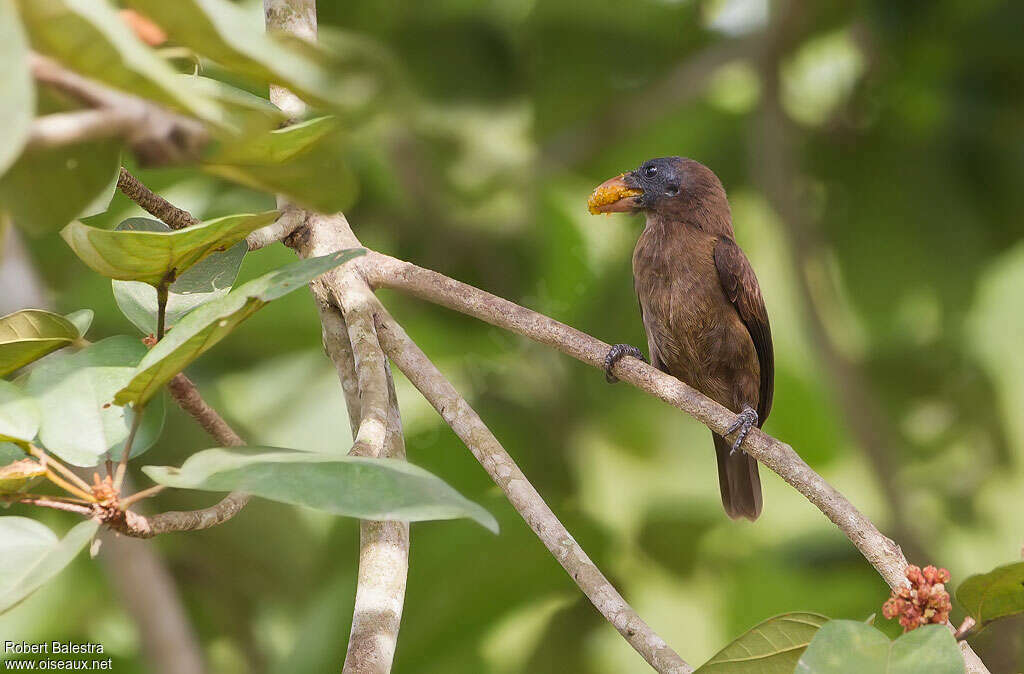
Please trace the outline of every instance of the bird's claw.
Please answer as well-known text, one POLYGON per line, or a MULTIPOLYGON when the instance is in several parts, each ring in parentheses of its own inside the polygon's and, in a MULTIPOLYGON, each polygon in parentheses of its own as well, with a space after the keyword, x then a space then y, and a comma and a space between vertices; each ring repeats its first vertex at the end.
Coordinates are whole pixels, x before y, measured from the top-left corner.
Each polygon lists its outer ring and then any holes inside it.
POLYGON ((620 380, 612 374, 612 369, 617 362, 623 357, 628 355, 647 363, 648 361, 640 350, 632 345, 624 344, 615 344, 611 348, 606 356, 604 364, 605 376, 606 381, 612 384, 616 383, 620 380))
POLYGON ((725 431, 725 437, 739 430, 737 437, 731 448, 731 454, 735 454, 741 447, 750 430, 758 423, 758 415, 756 411, 749 406, 745 406, 743 410, 737 415, 735 420, 731 426, 725 431))

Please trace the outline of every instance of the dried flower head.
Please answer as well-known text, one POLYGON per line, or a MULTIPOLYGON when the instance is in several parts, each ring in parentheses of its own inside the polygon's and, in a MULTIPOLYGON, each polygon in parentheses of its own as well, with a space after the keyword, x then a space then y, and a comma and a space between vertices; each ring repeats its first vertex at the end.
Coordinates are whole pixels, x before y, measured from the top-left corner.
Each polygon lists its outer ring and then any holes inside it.
POLYGON ((944 568, 937 568, 930 565, 922 569, 911 564, 906 571, 906 576, 910 584, 892 591, 890 598, 885 602, 882 608, 883 615, 888 619, 899 618, 900 625, 908 632, 922 625, 947 623, 952 602, 944 584, 950 580, 950 573, 944 568))

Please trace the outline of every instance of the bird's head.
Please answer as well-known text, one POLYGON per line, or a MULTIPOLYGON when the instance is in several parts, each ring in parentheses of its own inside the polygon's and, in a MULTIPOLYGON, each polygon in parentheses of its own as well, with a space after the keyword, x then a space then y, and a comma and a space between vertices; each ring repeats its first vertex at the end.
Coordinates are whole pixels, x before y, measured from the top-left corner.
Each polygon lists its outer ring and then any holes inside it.
POLYGON ((605 181, 594 190, 587 203, 591 214, 642 211, 668 216, 685 217, 690 213, 705 217, 714 214, 722 214, 728 219, 729 209, 724 188, 715 174, 703 164, 691 159, 675 156, 647 160, 636 169, 605 181))

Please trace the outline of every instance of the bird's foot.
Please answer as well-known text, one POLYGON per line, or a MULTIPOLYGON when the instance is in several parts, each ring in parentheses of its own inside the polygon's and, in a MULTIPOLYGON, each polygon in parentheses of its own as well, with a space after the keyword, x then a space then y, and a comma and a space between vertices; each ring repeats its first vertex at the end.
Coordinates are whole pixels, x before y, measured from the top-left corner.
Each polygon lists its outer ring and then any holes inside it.
POLYGON ((735 420, 731 426, 727 429, 724 435, 727 436, 739 430, 738 435, 731 448, 731 454, 735 454, 741 447, 750 430, 758 423, 758 415, 756 411, 749 406, 745 406, 743 410, 737 415, 735 420))
POLYGON ((617 362, 623 357, 628 355, 647 363, 648 361, 640 350, 632 345, 624 344, 615 344, 610 349, 605 359, 604 368, 606 381, 612 384, 616 383, 620 380, 612 374, 612 369, 617 362))

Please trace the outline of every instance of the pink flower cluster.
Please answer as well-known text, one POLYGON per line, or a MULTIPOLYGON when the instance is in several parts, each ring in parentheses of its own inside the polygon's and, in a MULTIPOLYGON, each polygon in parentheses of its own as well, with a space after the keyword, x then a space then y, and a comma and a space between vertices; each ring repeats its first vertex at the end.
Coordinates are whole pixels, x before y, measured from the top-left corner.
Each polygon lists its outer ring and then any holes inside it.
POLYGON ((948 622, 951 605, 950 596, 943 585, 950 580, 950 573, 944 568, 937 568, 930 565, 922 569, 911 564, 905 574, 911 584, 892 591, 891 595, 882 608, 883 615, 888 619, 898 618, 906 633, 920 626, 928 624, 939 624, 948 622))

